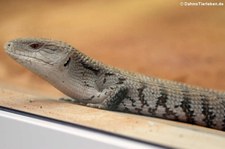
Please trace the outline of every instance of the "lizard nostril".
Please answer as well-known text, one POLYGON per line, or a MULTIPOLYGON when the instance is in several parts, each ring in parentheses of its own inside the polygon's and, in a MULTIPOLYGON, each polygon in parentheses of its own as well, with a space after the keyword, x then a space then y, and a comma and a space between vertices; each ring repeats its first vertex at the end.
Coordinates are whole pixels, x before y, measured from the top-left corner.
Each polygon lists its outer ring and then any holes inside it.
POLYGON ((7 45, 8 49, 11 45, 11 43, 8 43, 7 45))
POLYGON ((9 48, 13 45, 11 44, 13 43, 10 42, 6 43, 4 47, 6 49, 4 50, 11 49, 9 48))

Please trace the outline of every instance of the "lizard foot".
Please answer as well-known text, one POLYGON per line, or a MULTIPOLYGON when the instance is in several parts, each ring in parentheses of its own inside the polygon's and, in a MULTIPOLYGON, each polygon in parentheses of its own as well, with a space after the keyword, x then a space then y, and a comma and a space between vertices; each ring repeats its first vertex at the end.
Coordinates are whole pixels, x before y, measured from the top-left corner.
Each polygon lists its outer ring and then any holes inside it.
POLYGON ((83 105, 85 104, 76 99, 70 98, 59 98, 60 101, 69 102, 69 103, 73 103, 81 105, 83 105))
POLYGON ((106 109, 107 107, 106 106, 102 104, 97 104, 90 103, 86 104, 86 106, 94 108, 102 109, 106 109))
POLYGON ((96 108, 110 110, 116 110, 117 108, 117 107, 126 96, 128 92, 128 89, 122 85, 116 85, 118 86, 113 86, 106 89, 105 88, 105 92, 101 94, 107 95, 103 101, 98 99, 98 98, 94 100, 92 100, 92 103, 87 103, 86 106, 96 108), (105 94, 106 93, 108 94, 105 94))

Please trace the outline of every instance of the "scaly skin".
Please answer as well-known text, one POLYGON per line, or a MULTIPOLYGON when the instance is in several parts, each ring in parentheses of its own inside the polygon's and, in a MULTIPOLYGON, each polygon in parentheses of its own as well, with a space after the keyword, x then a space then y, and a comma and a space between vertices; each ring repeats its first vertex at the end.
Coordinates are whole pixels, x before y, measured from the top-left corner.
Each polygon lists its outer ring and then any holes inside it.
POLYGON ((113 110, 143 115, 156 117, 184 122, 203 126, 221 130, 225 130, 225 93, 223 92, 195 87, 171 81, 163 80, 132 73, 105 65, 97 61, 92 59, 69 45, 60 41, 45 39, 26 38, 24 39, 18 39, 10 41, 5 45, 6 52, 15 60, 50 83, 59 90, 70 97, 89 106, 109 110, 113 110))

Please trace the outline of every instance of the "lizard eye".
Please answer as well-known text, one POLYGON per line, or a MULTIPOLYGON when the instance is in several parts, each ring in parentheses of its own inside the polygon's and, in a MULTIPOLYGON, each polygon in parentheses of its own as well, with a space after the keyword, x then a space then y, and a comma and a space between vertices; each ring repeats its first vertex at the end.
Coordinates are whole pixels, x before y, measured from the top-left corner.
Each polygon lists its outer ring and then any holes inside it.
POLYGON ((38 49, 43 46, 42 45, 42 44, 37 43, 34 43, 29 45, 32 49, 38 49))

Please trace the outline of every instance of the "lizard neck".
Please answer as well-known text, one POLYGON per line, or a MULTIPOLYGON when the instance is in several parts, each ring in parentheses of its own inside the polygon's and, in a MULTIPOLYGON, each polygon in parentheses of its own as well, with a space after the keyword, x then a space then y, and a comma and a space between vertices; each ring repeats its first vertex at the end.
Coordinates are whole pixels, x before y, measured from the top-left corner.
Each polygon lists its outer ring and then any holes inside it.
POLYGON ((71 56, 70 54, 70 59, 65 69, 58 68, 54 70, 52 70, 52 74, 51 77, 45 78, 44 79, 48 80, 50 83, 65 94, 71 97, 79 100, 86 99, 90 98, 93 94, 98 88, 97 84, 98 78, 102 69, 99 64, 99 62, 93 60, 79 51, 75 50, 75 51, 71 56))

